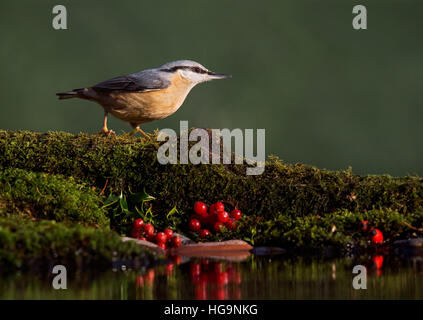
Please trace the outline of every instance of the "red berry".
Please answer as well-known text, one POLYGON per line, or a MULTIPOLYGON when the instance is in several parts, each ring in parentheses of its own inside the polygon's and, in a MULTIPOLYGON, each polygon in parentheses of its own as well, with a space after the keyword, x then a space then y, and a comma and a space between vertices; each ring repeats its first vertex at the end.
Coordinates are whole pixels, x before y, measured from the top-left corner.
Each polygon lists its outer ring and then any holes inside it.
POLYGON ((218 203, 215 203, 215 211, 217 212, 221 212, 225 210, 224 205, 224 204, 220 202, 216 202, 218 203))
POLYGON ((216 204, 212 204, 209 208, 209 214, 215 214, 216 210, 216 204))
POLYGON ((133 226, 133 227, 137 229, 141 229, 143 227, 144 223, 145 222, 141 219, 136 219, 135 221, 134 219, 133 226))
POLYGON ((205 214, 198 216, 197 217, 197 218, 200 222, 202 224, 207 224, 209 221, 210 215, 206 213, 207 214, 205 214))
POLYGON ((207 208, 206 204, 200 201, 199 201, 194 204, 194 212, 198 215, 203 215, 207 213, 207 208))
POLYGON ((154 226, 152 224, 148 223, 144 225, 144 231, 147 237, 153 234, 154 234, 154 226))
POLYGON ((229 214, 225 211, 220 211, 217 216, 219 221, 223 223, 227 222, 229 219, 229 214))
POLYGON ((167 228, 164 230, 164 232, 168 238, 169 239, 171 239, 173 236, 173 231, 171 229, 167 228))
POLYGON ((224 226, 222 222, 216 222, 213 227, 214 231, 217 232, 221 232, 223 227, 224 226))
POLYGON ((210 231, 207 229, 202 229, 199 231, 199 235, 201 238, 205 238, 209 236, 210 236, 210 231))
POLYGON ((148 240, 144 237, 139 237, 138 240, 141 240, 146 241, 148 240))
POLYGON ((383 242, 383 236, 382 232, 378 229, 372 229, 370 233, 371 237, 371 242, 375 244, 382 244, 383 242))
POLYGON ((152 243, 156 242, 156 233, 152 233, 154 234, 147 235, 147 241, 152 242, 154 242, 152 243))
POLYGON ((239 220, 242 216, 242 214, 240 210, 236 209, 234 209, 233 211, 232 209, 231 216, 234 220, 239 220))
POLYGON ((190 219, 189 225, 189 229, 193 231, 197 231, 201 228, 201 224, 199 220, 197 219, 192 219, 191 221, 190 219))
POLYGON ((158 246, 163 249, 166 250, 167 248, 166 243, 162 243, 164 242, 160 243, 159 242, 158 246))
POLYGON ((363 232, 367 232, 368 230, 369 225, 368 221, 364 220, 361 222, 361 228, 363 232))
POLYGON ((212 226, 213 224, 214 226, 214 223, 218 221, 217 216, 217 214, 210 214, 207 216, 206 223, 207 224, 208 224, 212 226))
POLYGON ((172 239, 172 245, 173 247, 177 247, 181 246, 182 241, 180 237, 176 236, 175 235, 172 239))
POLYGON ((165 233, 163 232, 158 232, 156 235, 155 239, 158 244, 162 243, 166 243, 167 237, 165 233))
POLYGON ((225 224, 225 225, 228 230, 232 230, 236 228, 236 223, 234 219, 232 218, 230 218, 225 224))
POLYGON ((136 238, 140 237, 140 233, 141 234, 139 229, 133 228, 131 231, 131 237, 136 238))

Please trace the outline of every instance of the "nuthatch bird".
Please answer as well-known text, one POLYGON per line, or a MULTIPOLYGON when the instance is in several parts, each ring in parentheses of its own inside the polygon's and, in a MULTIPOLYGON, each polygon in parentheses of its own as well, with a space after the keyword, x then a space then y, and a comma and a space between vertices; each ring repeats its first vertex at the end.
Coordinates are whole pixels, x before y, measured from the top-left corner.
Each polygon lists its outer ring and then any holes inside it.
POLYGON ((59 99, 80 98, 96 102, 104 108, 104 120, 101 133, 108 135, 115 133, 107 128, 107 118, 109 113, 122 120, 129 123, 134 130, 130 133, 134 135, 137 131, 146 136, 138 125, 170 116, 179 109, 190 91, 197 84, 211 80, 229 78, 230 75, 214 73, 198 63, 190 60, 181 60, 167 63, 158 67, 123 76, 116 77, 99 83, 91 87, 83 88, 57 94, 59 99))

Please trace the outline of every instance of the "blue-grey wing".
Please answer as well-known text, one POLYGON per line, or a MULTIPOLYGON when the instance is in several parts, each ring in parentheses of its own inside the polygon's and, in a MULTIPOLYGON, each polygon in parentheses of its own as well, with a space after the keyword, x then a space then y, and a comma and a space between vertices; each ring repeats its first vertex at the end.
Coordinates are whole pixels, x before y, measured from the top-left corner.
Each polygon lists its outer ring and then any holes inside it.
POLYGON ((153 70, 147 70, 128 75, 116 77, 99 83, 91 87, 93 89, 97 91, 121 91, 136 92, 151 91, 163 89, 167 88, 170 84, 170 81, 167 79, 168 75, 162 72, 153 70))

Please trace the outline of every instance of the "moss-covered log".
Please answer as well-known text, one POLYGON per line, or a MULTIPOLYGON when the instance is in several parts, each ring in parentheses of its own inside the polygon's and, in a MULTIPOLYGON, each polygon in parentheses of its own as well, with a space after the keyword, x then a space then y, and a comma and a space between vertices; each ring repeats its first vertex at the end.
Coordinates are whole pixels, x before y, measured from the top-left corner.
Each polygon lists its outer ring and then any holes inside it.
POLYGON ((0 131, 0 169, 16 168, 74 179, 74 183, 95 188, 98 195, 107 183, 105 194, 145 190, 156 197, 152 207, 160 224, 167 224, 165 215, 175 205, 181 214, 181 220, 176 222, 178 231, 187 231, 180 222, 188 219, 193 203, 199 200, 211 203, 221 199, 237 202, 246 217, 238 233, 218 236, 222 238, 235 236, 249 239, 256 244, 282 245, 288 247, 317 247, 327 245, 344 246, 346 242, 354 238, 357 231, 359 219, 370 217, 375 225, 387 233, 387 239, 392 240, 411 235, 416 231, 405 226, 409 223, 420 229, 423 225, 422 209, 423 205, 423 179, 418 177, 364 176, 353 174, 351 170, 341 171, 331 171, 300 164, 286 164, 273 157, 267 162, 264 173, 258 176, 246 176, 246 165, 161 165, 157 160, 157 152, 159 145, 154 136, 150 140, 126 136, 110 137, 82 134, 76 135, 58 132, 38 133, 27 131, 0 131))
POLYGON ((58 221, 72 221, 92 225, 99 225, 108 226, 109 220, 106 216, 106 211, 100 208, 101 201, 96 193, 85 185, 75 183, 73 177, 65 178, 61 176, 43 173, 35 173, 20 169, 10 168, 0 172, 0 215, 19 214, 32 217, 36 219, 40 218, 58 221))
POLYGON ((36 266, 43 268, 56 264, 63 264, 70 268, 86 267, 107 268, 112 267, 112 261, 119 261, 133 265, 146 266, 158 260, 157 255, 131 242, 122 242, 120 237, 109 230, 101 228, 86 227, 78 224, 63 223, 47 220, 33 221, 29 219, 15 216, 0 217, 0 262, 1 272, 17 268, 24 269, 30 269, 36 266))
POLYGON ((117 192, 124 188, 139 190, 145 189, 158 198, 159 206, 166 211, 175 206, 186 210, 191 207, 194 201, 203 200, 209 203, 221 199, 236 201, 245 212, 265 216, 286 213, 298 216, 331 212, 341 209, 353 211, 364 211, 376 208, 388 208, 402 213, 413 212, 423 207, 423 179, 416 177, 395 178, 390 176, 358 176, 349 171, 330 171, 300 164, 285 164, 274 158, 266 163, 265 173, 258 176, 245 176, 246 165, 162 165, 158 163, 156 153, 159 146, 157 142, 133 137, 103 137, 96 135, 58 133, 52 132, 43 134, 27 131, 0 131, 0 168, 19 168, 32 171, 63 175, 101 189, 108 180, 108 189, 117 192))

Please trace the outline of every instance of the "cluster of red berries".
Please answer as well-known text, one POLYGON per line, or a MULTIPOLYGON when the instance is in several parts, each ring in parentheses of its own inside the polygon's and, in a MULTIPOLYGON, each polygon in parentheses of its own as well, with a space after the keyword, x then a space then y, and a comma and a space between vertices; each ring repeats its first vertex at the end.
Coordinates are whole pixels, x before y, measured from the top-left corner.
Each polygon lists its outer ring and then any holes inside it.
POLYGON ((379 229, 373 228, 370 225, 368 221, 365 220, 361 222, 361 230, 364 232, 369 234, 371 242, 375 244, 382 244, 383 242, 383 234, 379 229))
POLYGON ((240 210, 236 208, 232 210, 230 214, 225 210, 225 205, 221 202, 213 203, 208 209, 206 204, 200 201, 199 201, 194 204, 194 215, 190 217, 189 225, 189 229, 198 233, 200 237, 205 238, 211 234, 211 230, 217 233, 222 232, 224 226, 229 230, 233 230, 237 228, 237 223, 235 222, 243 216, 240 210))
POLYGON ((170 247, 179 247, 181 244, 181 238, 174 235, 171 229, 167 228, 162 232, 156 232, 154 226, 150 223, 146 223, 146 225, 142 219, 136 219, 133 223, 133 227, 131 232, 131 236, 140 240, 148 241, 156 244, 160 247, 165 250, 170 247))

